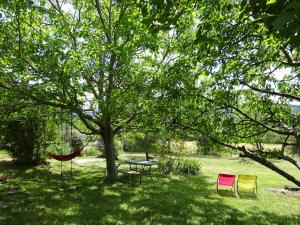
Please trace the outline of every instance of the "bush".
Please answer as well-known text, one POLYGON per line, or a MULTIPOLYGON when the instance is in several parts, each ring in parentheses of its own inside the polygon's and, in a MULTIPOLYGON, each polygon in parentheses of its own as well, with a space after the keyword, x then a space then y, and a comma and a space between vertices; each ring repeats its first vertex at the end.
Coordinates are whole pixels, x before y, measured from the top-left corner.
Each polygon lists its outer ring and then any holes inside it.
POLYGON ((184 159, 180 161, 178 161, 177 168, 176 168, 178 173, 188 174, 192 175, 196 175, 200 173, 201 169, 201 165, 199 161, 192 159, 184 159))
POLYGON ((98 157, 100 153, 99 154, 99 149, 95 148, 86 148, 84 152, 83 150, 83 154, 86 156, 97 156, 98 157))
POLYGON ((15 162, 21 164, 26 164, 31 165, 45 163, 46 155, 45 151, 42 148, 42 140, 41 142, 44 127, 45 125, 44 121, 36 120, 38 119, 29 119, 25 120, 16 120, 7 122, 4 136, 3 141, 6 145, 5 147, 15 162))
POLYGON ((197 175, 200 173, 201 169, 201 165, 199 161, 192 159, 183 159, 181 160, 177 158, 169 157, 163 157, 159 160, 158 165, 159 169, 162 174, 165 175, 170 175, 171 173, 178 174, 182 174, 197 175))
POLYGON ((168 175, 172 173, 176 172, 176 170, 177 160, 171 157, 163 157, 159 160, 158 165, 158 167, 160 171, 163 175, 168 175))

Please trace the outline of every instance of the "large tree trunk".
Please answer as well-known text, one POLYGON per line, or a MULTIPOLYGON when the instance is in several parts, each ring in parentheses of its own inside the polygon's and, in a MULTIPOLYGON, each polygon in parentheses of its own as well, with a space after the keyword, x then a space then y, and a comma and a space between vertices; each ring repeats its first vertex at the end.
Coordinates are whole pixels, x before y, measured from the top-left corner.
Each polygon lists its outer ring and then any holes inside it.
POLYGON ((243 145, 240 149, 245 155, 245 156, 250 158, 259 163, 267 167, 277 173, 284 177, 288 180, 290 181, 299 187, 300 187, 300 181, 295 178, 295 177, 284 171, 278 167, 274 164, 264 158, 261 157, 247 150, 246 149, 243 145))
POLYGON ((105 123, 105 126, 103 134, 104 147, 106 159, 107 174, 106 181, 110 183, 114 183, 116 180, 117 173, 115 163, 115 156, 113 143, 113 139, 114 137, 112 128, 110 124, 111 123, 105 123))

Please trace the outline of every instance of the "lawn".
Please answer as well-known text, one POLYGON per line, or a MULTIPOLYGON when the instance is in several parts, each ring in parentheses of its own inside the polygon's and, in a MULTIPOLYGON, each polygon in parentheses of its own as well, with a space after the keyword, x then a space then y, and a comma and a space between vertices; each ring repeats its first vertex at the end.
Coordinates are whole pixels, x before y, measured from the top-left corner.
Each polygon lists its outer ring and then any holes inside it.
MULTIPOLYGON (((275 173, 253 162, 241 163, 238 159, 230 158, 215 158, 211 157, 199 158, 202 165, 202 173, 197 176, 179 176, 163 177, 158 174, 154 176, 154 181, 145 176, 142 185, 126 183, 125 177, 120 177, 120 181, 110 187, 102 183, 105 173, 105 162, 101 159, 89 162, 81 158, 73 163, 75 173, 73 178, 63 178, 59 177, 60 164, 52 160, 49 166, 39 167, 14 167, 1 152, 0 159, 0 174, 5 174, 9 176, 9 182, 0 186, 0 200, 8 207, 0 209, 0 225, 55 224, 198 224, 259 225, 276 224, 293 225, 300 224, 300 197, 287 196, 268 192, 267 188, 280 187, 290 183, 275 173), (253 174, 258 175, 259 196, 255 199, 224 196, 218 195, 215 190, 215 180, 218 172, 253 174)), ((277 161, 277 165, 284 167, 300 178, 299 172, 285 162, 277 161)), ((145 155, 133 154, 122 154, 121 158, 141 157, 145 155)), ((68 169, 70 165, 65 163, 64 168, 68 169)))

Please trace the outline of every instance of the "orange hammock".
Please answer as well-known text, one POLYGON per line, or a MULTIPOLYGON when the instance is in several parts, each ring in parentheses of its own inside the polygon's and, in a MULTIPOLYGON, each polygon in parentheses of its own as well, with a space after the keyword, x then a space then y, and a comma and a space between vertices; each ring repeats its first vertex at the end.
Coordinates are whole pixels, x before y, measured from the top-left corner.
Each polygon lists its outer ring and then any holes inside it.
POLYGON ((70 154, 66 155, 59 155, 54 153, 48 152, 48 156, 51 158, 55 159, 59 161, 67 161, 71 160, 80 155, 81 155, 81 153, 86 146, 86 145, 81 148, 79 149, 73 149, 70 154))

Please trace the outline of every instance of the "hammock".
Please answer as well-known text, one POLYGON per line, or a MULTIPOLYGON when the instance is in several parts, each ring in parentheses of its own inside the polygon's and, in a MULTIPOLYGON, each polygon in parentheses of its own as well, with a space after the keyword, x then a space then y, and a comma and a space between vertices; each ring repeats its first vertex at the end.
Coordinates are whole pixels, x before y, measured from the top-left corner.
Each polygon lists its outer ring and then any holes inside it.
POLYGON ((79 149, 74 149, 71 151, 72 153, 65 155, 59 155, 55 153, 48 152, 48 155, 49 157, 59 161, 68 161, 74 159, 76 157, 81 155, 81 153, 86 146, 86 145, 81 148, 79 149))

